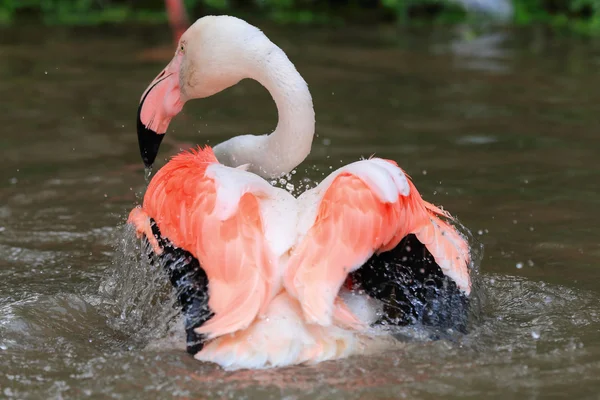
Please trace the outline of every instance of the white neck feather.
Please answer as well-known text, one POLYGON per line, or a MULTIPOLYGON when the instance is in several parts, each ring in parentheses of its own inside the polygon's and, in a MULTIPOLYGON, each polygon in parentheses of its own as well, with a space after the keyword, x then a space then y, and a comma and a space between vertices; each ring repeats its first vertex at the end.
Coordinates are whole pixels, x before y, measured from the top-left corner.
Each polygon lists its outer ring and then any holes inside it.
POLYGON ((232 138, 214 147, 215 155, 221 163, 233 167, 249 164, 249 171, 266 178, 278 177, 289 172, 303 161, 310 152, 315 128, 315 116, 311 96, 306 83, 283 51, 271 42, 263 35, 260 41, 250 45, 244 59, 247 70, 247 77, 258 81, 269 91, 277 107, 279 119, 276 129, 269 135, 244 135, 232 138))

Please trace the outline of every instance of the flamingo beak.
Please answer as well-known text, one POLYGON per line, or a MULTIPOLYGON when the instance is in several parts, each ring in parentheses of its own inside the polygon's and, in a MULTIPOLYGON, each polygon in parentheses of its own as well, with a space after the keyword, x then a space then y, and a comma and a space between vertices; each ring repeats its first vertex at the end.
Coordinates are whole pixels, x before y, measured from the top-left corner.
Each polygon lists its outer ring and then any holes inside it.
POLYGON ((159 148, 171 120, 176 115, 182 110, 184 102, 181 99, 181 94, 179 82, 181 58, 177 56, 167 66, 152 82, 148 87, 142 96, 137 113, 137 127, 139 147, 142 159, 146 167, 152 167, 158 153, 159 148))

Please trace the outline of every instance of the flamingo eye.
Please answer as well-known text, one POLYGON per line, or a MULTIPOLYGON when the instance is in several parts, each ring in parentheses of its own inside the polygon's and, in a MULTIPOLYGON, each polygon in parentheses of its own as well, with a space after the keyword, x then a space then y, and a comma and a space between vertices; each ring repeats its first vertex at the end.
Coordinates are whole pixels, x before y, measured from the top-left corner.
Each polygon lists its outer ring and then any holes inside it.
POLYGON ((184 45, 182 44, 180 44, 180 48, 179 49, 181 53, 184 53, 185 52, 184 45))

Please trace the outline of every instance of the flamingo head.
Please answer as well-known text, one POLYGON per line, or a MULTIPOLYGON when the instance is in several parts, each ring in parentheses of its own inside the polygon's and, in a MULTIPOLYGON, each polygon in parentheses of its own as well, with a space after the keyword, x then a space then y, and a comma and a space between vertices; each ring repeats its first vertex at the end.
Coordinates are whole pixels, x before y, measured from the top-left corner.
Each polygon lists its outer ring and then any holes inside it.
POLYGON ((137 114, 138 139, 142 158, 146 167, 151 167, 155 160, 162 140, 172 118, 181 111, 185 102, 191 99, 208 97, 232 86, 256 71, 263 59, 260 55, 260 50, 268 50, 270 42, 259 29, 238 18, 227 16, 206 16, 197 20, 180 38, 174 57, 165 68, 161 71, 144 92, 141 98, 137 114))

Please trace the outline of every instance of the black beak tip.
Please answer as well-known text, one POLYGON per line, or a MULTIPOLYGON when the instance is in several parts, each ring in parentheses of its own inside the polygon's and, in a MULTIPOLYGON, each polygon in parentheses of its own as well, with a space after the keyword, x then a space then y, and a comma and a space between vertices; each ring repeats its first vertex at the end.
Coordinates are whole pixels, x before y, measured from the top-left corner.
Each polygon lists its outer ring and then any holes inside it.
POLYGON ((151 168, 157 156, 160 145, 164 137, 164 134, 159 134, 145 126, 141 119, 140 115, 143 102, 141 102, 137 117, 137 128, 139 148, 142 159, 146 168, 151 168))
POLYGON ((146 169, 152 169, 153 165, 153 162, 152 162, 148 159, 145 157, 141 157, 143 158, 143 162, 146 169))
POLYGON ((141 157, 146 168, 152 167, 157 156, 164 134, 159 134, 147 128, 143 127, 143 129, 138 129, 138 139, 141 157))

